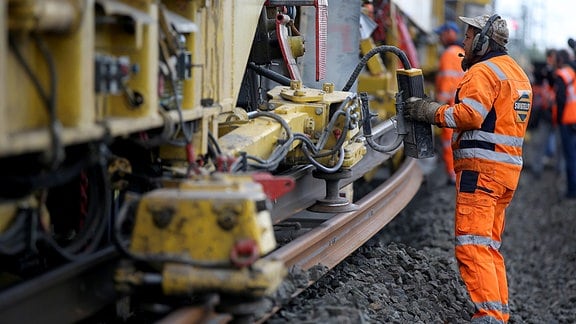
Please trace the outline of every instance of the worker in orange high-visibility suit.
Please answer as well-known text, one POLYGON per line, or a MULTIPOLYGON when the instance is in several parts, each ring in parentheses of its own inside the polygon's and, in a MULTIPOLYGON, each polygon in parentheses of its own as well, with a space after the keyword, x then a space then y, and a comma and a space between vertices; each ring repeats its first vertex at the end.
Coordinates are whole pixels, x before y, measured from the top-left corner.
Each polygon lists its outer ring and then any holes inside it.
POLYGON ((454 129, 453 152, 456 178, 455 235, 455 253, 460 273, 475 307, 471 323, 506 323, 510 318, 505 261, 499 250, 501 245, 505 221, 505 210, 512 200, 522 168, 522 148, 532 104, 532 91, 530 81, 525 72, 507 53, 506 46, 509 34, 506 22, 497 15, 485 15, 472 18, 459 17, 467 26, 463 43, 465 54, 461 66, 467 71, 457 89, 455 104, 440 104, 426 99, 410 98, 404 105, 405 114, 411 119, 454 129))
POLYGON ((556 55, 556 73, 557 77, 554 83, 557 111, 557 120, 561 138, 565 165, 567 189, 566 188, 565 198, 572 199, 576 199, 576 73, 570 64, 570 58, 567 50, 559 50, 556 55))
MULTIPOLYGON (((435 31, 439 36, 440 41, 445 49, 441 55, 435 81, 435 100, 442 104, 447 103, 453 105, 457 87, 464 74, 460 64, 461 60, 460 55, 464 55, 464 50, 457 42, 459 37, 460 29, 454 21, 448 21, 436 29, 435 31)), ((451 144, 453 129, 448 127, 442 127, 440 137, 442 156, 446 172, 448 176, 448 184, 455 184, 456 178, 454 168, 451 144)))

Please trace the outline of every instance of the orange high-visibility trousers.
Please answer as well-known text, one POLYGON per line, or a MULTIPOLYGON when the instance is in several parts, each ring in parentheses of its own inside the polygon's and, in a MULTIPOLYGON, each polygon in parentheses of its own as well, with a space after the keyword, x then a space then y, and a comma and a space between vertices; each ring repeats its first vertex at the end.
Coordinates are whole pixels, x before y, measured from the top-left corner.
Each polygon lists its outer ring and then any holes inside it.
POLYGON ((441 142, 442 157, 445 167, 446 173, 451 181, 455 182, 456 178, 454 168, 453 155, 452 146, 451 148, 452 141, 453 129, 445 127, 441 128, 441 132, 440 136, 441 142))
POLYGON ((504 259, 499 250, 505 223, 505 210, 512 199, 514 192, 483 174, 473 171, 464 170, 457 173, 457 180, 456 185, 457 193, 455 217, 455 254, 461 275, 476 310, 472 319, 472 323, 504 323, 508 322, 509 318, 508 289, 504 259))

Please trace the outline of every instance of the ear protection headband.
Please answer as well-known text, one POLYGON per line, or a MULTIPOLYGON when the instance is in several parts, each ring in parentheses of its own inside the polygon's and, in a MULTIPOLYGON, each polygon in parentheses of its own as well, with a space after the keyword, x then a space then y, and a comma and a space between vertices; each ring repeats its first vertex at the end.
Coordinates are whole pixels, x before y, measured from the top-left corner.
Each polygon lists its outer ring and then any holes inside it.
POLYGON ((495 20, 502 18, 498 15, 494 13, 488 20, 485 25, 482 29, 480 33, 476 34, 472 42, 473 54, 480 56, 482 56, 487 53, 489 42, 489 38, 487 35, 495 20))

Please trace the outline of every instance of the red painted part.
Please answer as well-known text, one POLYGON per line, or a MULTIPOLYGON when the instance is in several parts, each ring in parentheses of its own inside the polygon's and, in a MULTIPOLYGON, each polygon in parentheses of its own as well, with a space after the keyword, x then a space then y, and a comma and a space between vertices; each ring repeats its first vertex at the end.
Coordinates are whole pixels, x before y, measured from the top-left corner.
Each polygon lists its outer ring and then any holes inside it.
MULTIPOLYGON (((327 56, 327 44, 328 22, 328 0, 313 0, 314 6, 316 10, 315 24, 316 30, 315 40, 316 58, 316 81, 326 78, 327 56)), ((280 14, 276 20, 276 32, 283 57, 286 62, 288 71, 292 80, 301 80, 301 76, 296 64, 296 61, 292 54, 289 46, 287 42, 288 35, 286 26, 283 17, 279 17, 284 14, 280 14)), ((304 2, 300 5, 305 6, 312 4, 304 2)), ((265 7, 270 5, 269 1, 264 2, 265 7)))
POLYGON ((301 76, 296 60, 293 55, 288 41, 289 35, 287 24, 290 20, 289 16, 282 14, 278 14, 276 18, 276 35, 280 46, 281 52, 283 57, 288 71, 292 80, 302 80, 301 76))
POLYGON ((216 158, 215 167, 216 165, 216 170, 220 172, 229 172, 230 170, 230 166, 235 162, 236 158, 231 156, 222 155, 218 155, 216 158))
POLYGON ((293 178, 285 176, 273 176, 268 173, 260 172, 252 174, 252 179, 262 185, 264 193, 266 194, 269 199, 274 200, 289 192, 294 189, 295 185, 295 181, 293 178))
POLYGON ((337 128, 333 130, 333 134, 337 140, 338 139, 339 139, 342 134, 342 130, 341 129, 337 129, 337 128))
POLYGON ((230 259, 233 265, 239 268, 245 267, 250 265, 254 263, 259 257, 259 249, 257 244, 254 240, 250 239, 243 239, 236 242, 231 251, 230 255, 230 259))
POLYGON ((386 44, 387 40, 387 31, 390 27, 391 29, 390 9, 389 3, 386 1, 377 1, 379 4, 375 4, 374 19, 378 27, 373 31, 372 37, 375 43, 379 45, 386 44))
POLYGON ((186 152, 187 162, 189 163, 193 163, 195 160, 195 154, 193 145, 191 143, 187 143, 189 144, 186 144, 186 152))

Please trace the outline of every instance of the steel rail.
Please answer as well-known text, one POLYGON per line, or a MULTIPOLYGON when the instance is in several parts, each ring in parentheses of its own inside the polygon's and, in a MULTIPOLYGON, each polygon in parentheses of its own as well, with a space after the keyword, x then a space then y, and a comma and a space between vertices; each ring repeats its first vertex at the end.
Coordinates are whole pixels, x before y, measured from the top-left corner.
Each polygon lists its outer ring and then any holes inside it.
MULTIPOLYGON (((333 215, 325 221, 305 234, 297 238, 268 255, 266 259, 282 260, 292 272, 296 269, 306 271, 316 266, 322 275, 328 272, 365 243, 397 216, 412 199, 418 190, 423 179, 422 171, 414 159, 407 158, 399 169, 385 182, 357 202, 358 210, 351 212, 333 215)), ((269 310, 258 315, 256 323, 263 323, 281 309, 282 305, 276 305, 269 310)), ((292 292, 290 298, 294 298, 308 287, 314 283, 314 279, 309 279, 307 286, 301 287, 292 292)))
POLYGON ((422 172, 415 159, 408 158, 394 175, 369 194, 357 202, 358 210, 345 213, 336 214, 318 226, 268 255, 265 259, 283 261, 287 267, 297 267, 303 270, 308 270, 318 265, 331 269, 370 239, 396 216, 412 199, 418 190, 423 178, 422 172))

